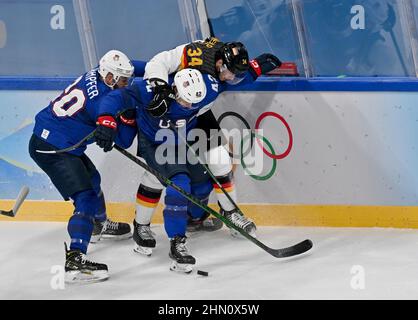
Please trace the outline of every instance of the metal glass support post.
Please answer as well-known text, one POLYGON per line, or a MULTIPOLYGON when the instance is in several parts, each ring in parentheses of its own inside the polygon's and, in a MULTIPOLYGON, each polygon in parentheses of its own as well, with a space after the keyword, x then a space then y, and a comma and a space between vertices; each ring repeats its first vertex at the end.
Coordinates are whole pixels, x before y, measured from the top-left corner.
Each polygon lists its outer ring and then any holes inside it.
POLYGON ((194 41, 202 39, 202 35, 200 29, 200 25, 198 21, 197 9, 195 0, 177 0, 181 18, 187 36, 189 41, 194 41))
POLYGON ((90 10, 87 1, 83 0, 73 0, 73 4, 76 20, 79 36, 83 53, 83 57, 86 71, 91 69, 98 65, 98 61, 97 50, 94 33, 91 24, 90 14, 90 10))
POLYGON ((198 19, 200 24, 200 28, 202 36, 202 40, 203 39, 213 36, 211 32, 211 29, 209 23, 209 18, 207 12, 206 4, 205 0, 195 0, 196 2, 198 19))
POLYGON ((401 0, 401 4, 400 9, 402 17, 401 18, 402 26, 403 30, 405 30, 408 37, 409 43, 411 47, 416 77, 418 77, 418 22, 415 17, 414 12, 414 6, 411 0, 401 0))
POLYGON ((305 74, 305 77, 308 78, 313 76, 313 70, 310 58, 306 39, 305 26, 303 21, 302 8, 300 0, 291 0, 292 10, 293 16, 296 28, 299 46, 301 53, 302 60, 305 74))

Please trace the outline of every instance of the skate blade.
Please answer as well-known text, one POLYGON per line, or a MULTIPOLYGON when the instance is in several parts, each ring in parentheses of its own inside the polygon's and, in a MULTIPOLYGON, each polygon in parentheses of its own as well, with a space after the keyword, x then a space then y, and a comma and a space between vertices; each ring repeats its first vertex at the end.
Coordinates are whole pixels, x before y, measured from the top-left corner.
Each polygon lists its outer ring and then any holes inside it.
POLYGON ((190 274, 193 270, 193 265, 191 264, 180 264, 174 261, 173 261, 170 267, 170 270, 173 271, 177 272, 182 273, 190 274))
POLYGON ((92 235, 90 241, 90 243, 94 244, 99 242, 100 241, 102 236, 100 235, 92 235))
POLYGON ((208 225, 205 225, 205 221, 203 224, 205 229, 210 232, 218 230, 222 228, 224 224, 223 223, 221 220, 215 219, 217 220, 211 221, 213 222, 208 225))
POLYGON ((65 274, 65 282, 69 284, 83 284, 101 282, 106 281, 109 277, 109 276, 108 272, 103 270, 104 271, 94 271, 90 273, 86 273, 78 271, 67 271, 65 274))
POLYGON ((130 233, 125 233, 127 234, 119 235, 112 235, 102 234, 101 239, 112 240, 117 241, 124 240, 132 238, 132 234, 130 233))
POLYGON ((211 232, 219 230, 223 227, 223 224, 220 220, 220 223, 208 224, 203 224, 196 227, 192 226, 188 226, 187 228, 187 232, 193 233, 196 232, 204 231, 205 232, 211 232))
POLYGON ((133 250, 135 250, 133 251, 142 255, 148 256, 148 257, 152 255, 152 248, 144 247, 137 245, 136 245, 133 250))
MULTIPOLYGON (((231 228, 230 231, 231 236, 235 238, 241 238, 241 239, 245 238, 244 236, 239 233, 239 232, 234 229, 231 228)), ((252 230, 247 233, 253 237, 253 238, 257 238, 257 236, 255 230, 252 230)))

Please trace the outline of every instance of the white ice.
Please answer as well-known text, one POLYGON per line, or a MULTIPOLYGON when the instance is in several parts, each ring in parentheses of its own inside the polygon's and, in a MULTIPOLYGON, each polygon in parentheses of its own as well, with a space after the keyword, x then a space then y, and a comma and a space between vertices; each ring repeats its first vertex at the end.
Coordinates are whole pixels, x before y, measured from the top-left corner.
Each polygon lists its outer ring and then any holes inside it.
POLYGON ((52 267, 64 263, 64 241, 68 241, 65 223, 0 222, 0 299, 181 299, 248 299, 252 300, 289 299, 418 299, 418 231, 405 229, 343 228, 260 227, 258 231, 259 239, 274 248, 284 247, 308 238, 313 239, 314 247, 310 253, 294 258, 276 259, 245 239, 233 239, 225 227, 217 232, 193 234, 189 239, 189 248, 198 261, 195 270, 190 276, 169 271, 168 242, 162 225, 157 225, 152 228, 156 233, 157 247, 151 257, 141 256, 133 252, 133 239, 116 242, 107 240, 90 246, 89 258, 109 265, 110 279, 101 283, 81 285, 66 285, 64 289, 57 288, 52 267), (197 269, 208 271, 210 276, 204 277, 196 274, 197 269))

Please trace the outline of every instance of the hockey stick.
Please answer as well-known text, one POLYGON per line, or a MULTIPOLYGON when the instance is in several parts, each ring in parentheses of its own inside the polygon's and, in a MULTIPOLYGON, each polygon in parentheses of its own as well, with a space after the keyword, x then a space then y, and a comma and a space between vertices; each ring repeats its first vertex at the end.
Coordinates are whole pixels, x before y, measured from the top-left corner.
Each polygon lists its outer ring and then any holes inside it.
POLYGON ((44 154, 58 154, 72 151, 76 149, 81 146, 84 142, 90 139, 94 136, 96 129, 89 134, 80 141, 74 145, 63 149, 55 150, 36 150, 36 152, 44 154))
POLYGON ((17 198, 14 206, 12 210, 8 211, 6 211, 0 210, 0 214, 3 215, 10 217, 15 217, 20 207, 24 201, 29 192, 29 188, 27 186, 23 186, 21 189, 17 198))
POLYGON ((172 181, 161 174, 156 170, 150 167, 144 162, 124 149, 115 144, 113 147, 115 149, 134 162, 155 176, 165 185, 170 186, 181 194, 187 199, 208 213, 211 214, 222 221, 227 226, 237 231, 246 238, 265 251, 277 258, 282 258, 289 257, 301 254, 311 249, 313 245, 312 241, 308 239, 289 247, 277 249, 274 249, 269 247, 257 239, 253 237, 244 230, 236 226, 222 215, 209 207, 192 195, 173 183, 172 181))

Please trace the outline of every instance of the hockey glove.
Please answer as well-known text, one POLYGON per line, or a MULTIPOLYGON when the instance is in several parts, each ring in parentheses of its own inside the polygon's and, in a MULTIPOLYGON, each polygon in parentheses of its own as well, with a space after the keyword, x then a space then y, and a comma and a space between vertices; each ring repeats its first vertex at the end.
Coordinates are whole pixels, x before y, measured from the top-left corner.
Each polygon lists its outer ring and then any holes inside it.
POLYGON ((153 86, 154 97, 147 107, 147 111, 154 117, 160 118, 166 113, 167 113, 170 103, 175 99, 175 95, 171 86, 164 81, 160 79, 150 79, 150 82, 153 86))
POLYGON ((113 143, 116 137, 117 133, 117 125, 116 121, 112 116, 106 115, 101 115, 97 120, 97 124, 98 126, 95 131, 94 138, 98 146, 104 149, 104 153, 110 151, 113 147, 113 143))
POLYGON ((120 114, 119 118, 122 123, 129 126, 135 127, 136 125, 136 109, 128 109, 126 110, 120 114))
POLYGON ((252 75, 256 79, 258 76, 263 75, 275 69, 275 68, 280 67, 282 63, 277 57, 273 55, 268 53, 265 53, 250 61, 250 66, 249 70, 252 75))

